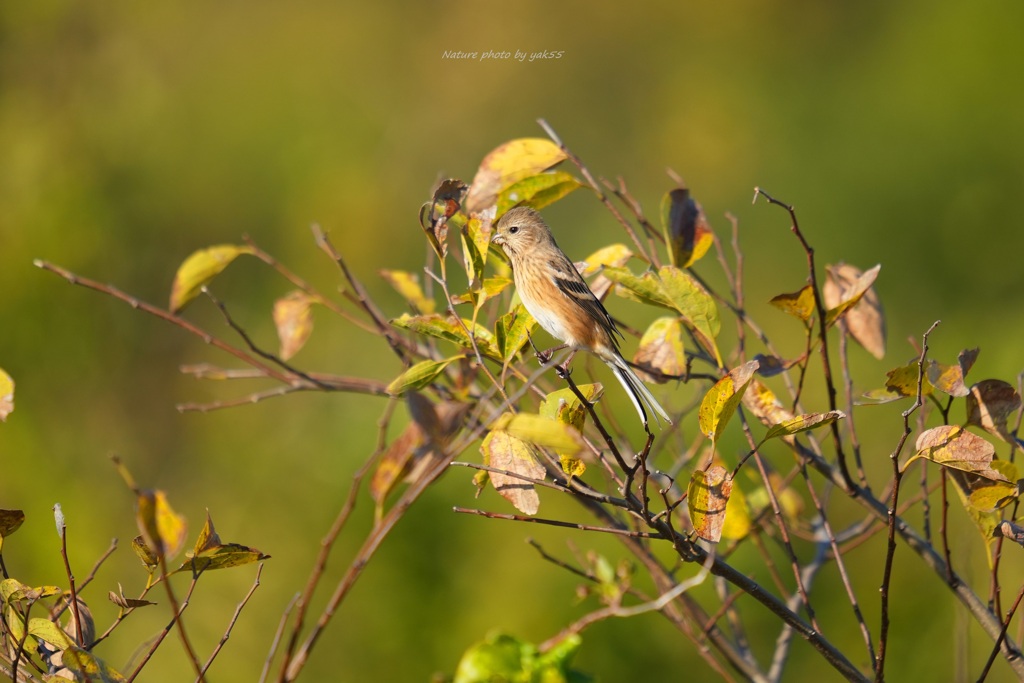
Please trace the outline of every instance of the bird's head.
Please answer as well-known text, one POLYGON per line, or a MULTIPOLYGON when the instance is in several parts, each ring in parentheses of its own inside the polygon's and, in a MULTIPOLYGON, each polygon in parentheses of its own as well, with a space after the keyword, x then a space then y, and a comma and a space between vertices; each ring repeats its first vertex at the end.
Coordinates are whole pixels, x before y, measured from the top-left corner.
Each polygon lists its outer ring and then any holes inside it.
POLYGON ((491 242, 500 246, 510 258, 544 244, 552 239, 549 228, 536 210, 528 207, 521 206, 513 208, 506 212, 496 224, 491 238, 491 242))

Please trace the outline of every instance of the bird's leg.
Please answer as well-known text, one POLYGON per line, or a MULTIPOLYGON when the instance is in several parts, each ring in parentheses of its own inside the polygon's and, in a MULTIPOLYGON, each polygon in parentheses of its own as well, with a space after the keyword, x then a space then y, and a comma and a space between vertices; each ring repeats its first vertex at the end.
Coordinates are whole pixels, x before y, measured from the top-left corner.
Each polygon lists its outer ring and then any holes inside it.
POLYGON ((528 334, 528 340, 535 353, 536 356, 539 362, 543 365, 550 361, 555 352, 559 351, 568 347, 568 344, 562 344, 543 351, 539 350, 533 341, 532 336, 528 334))
MULTIPOLYGON (((566 378, 570 373, 568 367, 575 355, 577 349, 573 349, 563 363, 555 367, 557 375, 561 378, 566 378)), ((564 348, 568 345, 564 345, 560 348, 564 348)), ((552 349, 553 352, 556 349, 552 349)))

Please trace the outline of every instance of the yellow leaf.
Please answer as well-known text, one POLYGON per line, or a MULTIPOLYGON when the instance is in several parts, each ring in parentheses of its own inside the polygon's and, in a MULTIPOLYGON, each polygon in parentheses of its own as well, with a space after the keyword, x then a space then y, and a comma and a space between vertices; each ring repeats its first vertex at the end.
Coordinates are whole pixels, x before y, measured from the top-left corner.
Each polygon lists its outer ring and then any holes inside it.
POLYGON ((770 300, 771 304, 782 311, 795 316, 806 322, 810 320, 815 311, 815 303, 812 285, 807 285, 796 292, 777 295, 770 300))
POLYGON ((146 490, 138 492, 136 513, 138 525, 146 545, 156 551, 158 557, 162 555, 169 558, 175 556, 182 548, 186 538, 187 528, 185 519, 176 513, 170 506, 163 491, 157 490, 146 490))
POLYGON ((793 418, 793 413, 786 408, 771 390, 755 377, 743 396, 743 405, 748 409, 765 425, 769 427, 793 418))
POLYGON ((580 452, 585 446, 582 436, 577 429, 567 424, 537 414, 523 413, 505 413, 492 424, 491 429, 505 432, 521 440, 538 446, 550 448, 557 452, 571 456, 580 452))
POLYGON ((749 508, 744 495, 742 489, 734 484, 725 509, 725 517, 721 532, 721 537, 730 540, 740 540, 748 535, 752 526, 752 521, 749 508))
POLYGON ((943 425, 924 431, 918 438, 916 444, 917 452, 907 460, 904 469, 917 458, 924 458, 945 467, 970 473, 996 481, 1006 481, 1005 475, 1000 471, 992 467, 995 450, 991 443, 985 439, 965 430, 961 425, 943 425))
POLYGON ((841 411, 837 410, 824 413, 817 413, 803 414, 774 425, 767 432, 762 442, 772 438, 791 436, 801 432, 806 431, 830 424, 847 416, 841 411))
POLYGON ((499 192, 522 179, 551 168, 565 159, 566 155, 559 147, 547 139, 537 138, 521 138, 504 143, 485 156, 473 180, 465 201, 466 213, 478 212, 496 203, 499 192))
POLYGON ((643 334, 633 359, 635 365, 639 366, 637 370, 651 382, 660 383, 668 382, 672 377, 682 377, 686 372, 687 366, 682 337, 682 326, 678 317, 662 317, 654 321, 643 334), (644 373, 644 369, 653 371, 644 373))
POLYGON ((539 210, 557 201, 582 186, 579 180, 568 173, 559 171, 554 171, 528 176, 501 190, 497 200, 497 215, 502 215, 511 208, 519 204, 525 204, 539 210))
POLYGON ((481 325, 463 318, 461 325, 457 319, 450 316, 443 317, 437 314, 414 316, 405 314, 389 322, 395 326, 422 334, 450 341, 466 348, 472 348, 472 343, 465 329, 473 330, 477 346, 482 354, 496 360, 501 359, 493 334, 481 325))
POLYGON ((464 266, 471 291, 475 291, 480 288, 486 262, 492 230, 492 223, 495 214, 493 210, 488 209, 478 213, 473 213, 462 228, 461 233, 464 266))
POLYGON ((133 551, 146 567, 150 570, 155 569, 159 563, 159 559, 154 550, 147 545, 145 540, 142 535, 134 537, 131 544, 133 551))
POLYGON ((420 284, 418 276, 405 271, 384 269, 377 272, 419 313, 426 314, 433 313, 435 309, 435 301, 426 297, 420 284))
MULTIPOLYGON (((917 362, 912 362, 906 365, 896 368, 888 372, 885 389, 902 397, 916 397, 919 374, 919 367, 917 362)), ((922 380, 922 397, 928 397, 934 390, 926 375, 922 380)))
POLYGON ((273 316, 280 344, 280 355, 283 360, 287 360, 294 356, 305 344, 313 330, 313 320, 311 308, 316 299, 299 290, 295 290, 275 302, 273 310, 273 316))
POLYGON ((0 422, 4 422, 14 409, 14 394, 15 384, 12 378, 2 369, 0 369, 0 422))
POLYGON ((734 369, 716 383, 707 393, 704 397, 699 408, 698 415, 700 430, 715 442, 741 402, 744 393, 758 366, 757 361, 752 360, 734 369))
POLYGON ((239 255, 252 253, 251 247, 239 245, 219 245, 193 252, 179 267, 173 282, 170 300, 170 309, 172 313, 177 313, 199 294, 202 288, 210 282, 219 274, 239 255))

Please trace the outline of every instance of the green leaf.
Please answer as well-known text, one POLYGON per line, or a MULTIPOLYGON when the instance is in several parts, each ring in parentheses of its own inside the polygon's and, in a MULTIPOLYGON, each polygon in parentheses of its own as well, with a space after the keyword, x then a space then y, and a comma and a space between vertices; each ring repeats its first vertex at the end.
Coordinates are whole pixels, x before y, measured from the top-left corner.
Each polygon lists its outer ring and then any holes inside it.
POLYGON ((660 205, 663 230, 668 237, 672 265, 681 268, 687 268, 704 256, 713 243, 713 234, 707 222, 706 217, 699 204, 691 196, 690 191, 686 188, 675 188, 664 195, 660 205))
POLYGON ((567 158, 561 148, 549 140, 542 138, 520 138, 504 143, 493 150, 484 157, 473 180, 465 201, 465 210, 470 214, 484 209, 495 204, 499 193, 504 189, 523 179, 549 169, 567 158))
POLYGON ((178 313, 199 294, 203 286, 207 285, 229 265, 238 255, 254 253, 252 247, 241 245, 220 245, 193 252, 180 266, 173 281, 169 307, 172 313, 178 313))
POLYGON ((75 646, 73 646, 63 651, 63 665, 71 671, 78 675, 79 679, 98 681, 105 683, 122 683, 127 680, 124 676, 88 651, 75 646))
POLYGON ((772 438, 790 436, 829 424, 846 417, 844 412, 836 410, 823 413, 817 413, 803 414, 772 426, 763 438, 762 443, 772 438))
POLYGON ((56 586, 45 586, 33 587, 23 584, 17 580, 12 578, 8 578, 0 582, 0 602, 7 603, 16 602, 24 600, 34 602, 42 598, 50 597, 62 594, 62 590, 56 586))
POLYGON ((387 269, 378 271, 382 278, 390 284, 418 313, 425 314, 433 313, 435 309, 435 302, 425 296, 417 275, 404 271, 387 269))
POLYGON ((47 618, 35 617, 37 618, 29 618, 28 625, 29 634, 39 640, 47 643, 58 650, 64 650, 75 645, 73 639, 56 623, 47 618))
POLYGON ((404 314, 398 318, 391 320, 391 324, 404 329, 408 329, 417 333, 449 341, 466 348, 472 348, 472 343, 466 333, 466 329, 473 330, 477 345, 481 354, 496 360, 501 359, 493 334, 484 327, 469 320, 462 319, 465 328, 451 317, 443 317, 437 314, 414 316, 404 314))
POLYGON ((387 386, 387 392, 394 396, 401 395, 410 390, 416 390, 426 387, 436 380, 449 364, 464 357, 463 355, 456 355, 440 361, 427 360, 414 364, 403 372, 387 386))
POLYGON ((704 540, 717 544, 721 539, 726 516, 727 504, 733 489, 733 481, 728 472, 721 465, 712 465, 707 471, 695 469, 688 487, 687 502, 691 520, 695 533, 704 540))
POLYGON ((146 544, 146 542, 142 535, 138 535, 132 541, 132 550, 144 565, 151 572, 158 566, 159 562, 158 556, 154 550, 146 544))
POLYGON ((602 272, 606 277, 619 285, 615 291, 624 297, 674 310, 682 316, 684 322, 694 333, 698 340, 721 366, 721 357, 715 341, 720 329, 720 322, 716 305, 711 297, 691 275, 673 266, 663 266, 656 274, 648 270, 641 276, 637 276, 627 269, 620 267, 607 268, 602 272))
POLYGON ((500 317, 496 323, 495 332, 496 343, 505 366, 516 356, 526 343, 532 330, 536 326, 536 322, 532 316, 522 304, 518 304, 508 313, 500 317))
POLYGON ((717 442, 718 437, 732 416, 742 400, 744 393, 758 366, 757 361, 752 360, 734 369, 713 385, 703 398, 698 411, 698 418, 701 431, 708 437, 717 442))
POLYGON ((516 637, 501 633, 492 633, 483 641, 472 646, 462 655, 452 683, 590 683, 594 680, 586 674, 571 668, 571 661, 579 650, 583 639, 577 634, 565 637, 543 654, 539 653, 537 647, 516 637))
POLYGON ((539 210, 561 199, 583 185, 575 177, 568 173, 560 171, 553 171, 530 176, 518 181, 502 190, 497 198, 497 215, 502 215, 511 208, 519 204, 525 204, 539 210))
POLYGON ((480 288, 483 278, 491 235, 494 213, 488 210, 481 213, 472 214, 461 230, 462 247, 464 266, 471 291, 475 291, 480 288))
MULTIPOLYGON (((581 433, 585 424, 588 409, 568 387, 549 393, 542 401, 540 407, 540 415, 569 425, 581 433)), ((586 469, 585 463, 579 458, 570 453, 560 452, 558 454, 563 471, 570 477, 577 476, 582 476, 586 469)), ((579 385, 577 388, 587 401, 592 404, 599 400, 603 393, 603 386, 599 383, 579 385)))

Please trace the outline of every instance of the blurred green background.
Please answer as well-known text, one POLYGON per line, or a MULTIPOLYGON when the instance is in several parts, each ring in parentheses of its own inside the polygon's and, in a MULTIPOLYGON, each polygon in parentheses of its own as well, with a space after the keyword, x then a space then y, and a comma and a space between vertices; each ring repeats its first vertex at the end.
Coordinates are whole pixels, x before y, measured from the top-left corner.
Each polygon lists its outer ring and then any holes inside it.
MULTIPOLYGON (((178 414, 175 404, 235 396, 246 388, 214 386, 177 374, 182 363, 231 363, 185 333, 32 267, 40 257, 164 306, 177 264, 197 247, 239 240, 244 233, 326 291, 336 289, 337 272, 312 242, 309 223, 320 222, 390 315, 403 305, 374 275, 382 267, 418 270, 425 249, 415 215, 439 176, 471 178, 482 155, 508 138, 543 135, 534 120, 544 116, 597 175, 622 176, 653 217, 671 166, 687 180, 720 235, 728 236, 727 211, 740 220, 751 309, 794 356, 801 350, 792 322, 763 304, 771 295, 803 286, 804 260, 782 210, 749 200, 756 185, 793 204, 821 262, 883 263, 878 289, 889 314, 890 356, 880 363, 854 350, 862 390, 881 385, 885 371, 915 355, 907 341, 941 318, 931 346, 948 363, 962 347, 983 347, 972 377, 1013 380, 1021 368, 1021 198, 1024 187, 1023 5, 1000 0, 828 3, 806 1, 717 3, 494 2, 90 3, 41 0, 0 7, 0 363, 17 381, 17 410, 0 429, 0 507, 25 509, 29 521, 3 548, 11 574, 33 584, 65 583, 50 507, 64 505, 74 570, 82 577, 115 536, 122 545, 89 592, 103 628, 115 612, 102 597, 120 581, 130 595, 144 582, 127 542, 136 534, 131 498, 107 458, 120 453, 141 484, 164 489, 197 532, 208 507, 223 538, 272 553, 260 587, 211 673, 215 681, 255 681, 283 608, 303 583, 358 464, 372 451, 383 400, 351 396, 300 395, 209 414, 178 414), (442 60, 444 50, 483 50, 564 51, 561 59, 487 62, 442 60)), ((496 627, 539 643, 593 606, 574 604, 574 577, 541 561, 522 539, 534 536, 554 553, 569 557, 566 541, 622 557, 608 539, 451 514, 451 505, 474 505, 468 471, 447 475, 390 537, 316 649, 304 680, 419 681, 455 668, 461 651, 496 627)), ((976 677, 990 647, 919 560, 902 548, 897 558, 890 679, 976 677)), ((586 632, 578 665, 605 680, 715 680, 688 643, 657 616, 601 623, 586 632)), ((318 333, 296 360, 302 368, 391 379, 401 368, 378 340, 318 315, 318 333)), ((273 347, 270 306, 288 284, 243 258, 213 288, 258 339, 273 347)), ((251 567, 203 576, 186 620, 196 649, 206 657, 253 579, 251 567)), ((621 236, 612 218, 582 190, 548 211, 562 246, 576 259, 621 236)), ((827 633, 862 666, 866 659, 833 567, 826 569, 814 593, 827 633)), ((166 604, 137 613, 98 653, 117 667, 166 623, 166 604)), ((876 639, 882 543, 877 539, 850 554, 856 583, 876 639)), ((956 504, 952 513, 957 564, 984 594, 987 580, 978 536, 956 504)), ((891 405, 879 430, 864 433, 865 455, 880 478, 901 425, 891 405)), ((146 681, 191 680, 176 637, 171 637, 147 668, 146 681)), ((338 576, 372 518, 364 500, 327 571, 338 576)), ((750 602, 743 605, 763 654, 776 637, 776 621, 750 602)), ((788 680, 803 680, 826 665, 798 642, 788 680)), ((208 302, 197 301, 187 315, 216 333, 232 336, 208 302)), ((542 514, 585 521, 579 510, 543 495, 542 514)), ((1007 577, 1020 576, 1019 548, 1008 548, 1007 577)), ((477 504, 508 513, 508 505, 489 492, 477 504)), ((997 662, 991 681, 1012 680, 1008 668, 997 662)))

